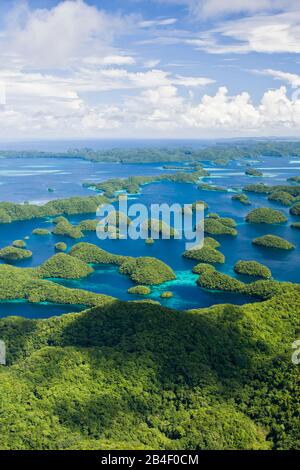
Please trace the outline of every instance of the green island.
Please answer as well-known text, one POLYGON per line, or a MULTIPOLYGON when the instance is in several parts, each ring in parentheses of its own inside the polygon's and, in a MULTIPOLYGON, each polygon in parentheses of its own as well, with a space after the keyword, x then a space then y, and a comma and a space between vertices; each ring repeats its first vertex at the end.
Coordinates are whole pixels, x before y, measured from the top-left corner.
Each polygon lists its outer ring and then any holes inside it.
POLYGON ((260 171, 254 168, 250 167, 246 169, 245 174, 248 176, 258 177, 262 177, 263 175, 264 174, 260 171))
POLYGON ((245 194, 234 194, 231 199, 234 201, 236 201, 242 203, 244 205, 251 205, 251 203, 248 196, 245 194))
POLYGON ((291 224, 291 228, 298 229, 300 229, 300 222, 296 222, 291 224))
POLYGON ((238 232, 237 231, 234 227, 236 226, 234 219, 228 218, 223 218, 219 217, 215 218, 210 215, 209 217, 204 220, 204 231, 206 234, 215 235, 227 235, 236 236, 238 232))
POLYGON ((183 254, 185 258, 198 261, 202 263, 215 264, 225 264, 225 256, 217 249, 219 245, 214 239, 204 237, 204 246, 198 249, 197 247, 190 250, 186 250, 183 254))
POLYGON ((299 216, 300 214, 300 202, 299 202, 294 205, 294 206, 290 208, 290 212, 292 215, 299 216))
POLYGON ((41 236, 47 236, 51 234, 51 233, 48 229, 38 228, 37 228, 32 231, 33 236, 34 235, 41 236))
POLYGON ((55 250, 58 251, 66 251, 67 249, 68 248, 66 243, 62 242, 59 242, 55 244, 55 250))
POLYGON ((13 240, 12 246, 18 248, 26 248, 26 246, 27 246, 25 241, 23 240, 15 240, 14 242, 13 240))
POLYGON ((151 289, 147 286, 137 285, 139 286, 135 286, 128 289, 128 293, 130 294, 137 295, 148 295, 151 293, 151 289))
POLYGON ((162 292, 160 296, 163 299, 169 299, 173 297, 174 296, 173 292, 169 291, 164 291, 166 292, 162 292))
POLYGON ((268 196, 268 200, 271 201, 278 202, 284 206, 290 206, 292 205, 294 201, 294 197, 289 193, 286 191, 282 191, 278 190, 273 192, 268 196))
POLYGON ((284 213, 274 209, 261 207, 263 208, 258 208, 253 210, 247 214, 246 218, 246 222, 254 224, 280 224, 286 222, 288 220, 284 213))
POLYGON ((32 252, 23 248, 21 248, 14 246, 8 246, 1 249, 0 250, 0 259, 10 262, 15 262, 24 260, 32 257, 32 252))
POLYGON ((266 248, 276 249, 287 250, 291 250, 296 248, 293 244, 281 237, 269 234, 257 238, 252 241, 253 244, 259 246, 266 248))
POLYGON ((75 279, 79 279, 87 276, 93 272, 93 268, 86 263, 77 258, 68 255, 63 253, 59 253, 44 262, 37 270, 41 277, 46 278, 54 278, 75 279))
POLYGON ((59 199, 48 202, 44 205, 22 204, 7 202, 0 202, 0 223, 10 223, 14 221, 29 220, 38 218, 51 217, 62 215, 71 215, 89 213, 93 213, 95 214, 99 205, 108 202, 107 198, 100 195, 95 196, 83 197, 74 197, 63 199, 59 199))
POLYGON ((296 284, 263 279, 247 284, 229 275, 219 272, 215 269, 211 270, 204 268, 197 281, 198 286, 204 289, 223 292, 230 292, 238 294, 242 294, 250 297, 254 297, 261 300, 265 300, 273 297, 281 292, 286 291, 299 290, 299 286, 296 284))
POLYGON ((250 276, 259 277, 266 279, 272 278, 272 274, 270 269, 266 266, 256 261, 245 261, 241 260, 236 263, 234 267, 234 270, 236 273, 250 276))
POLYGON ((295 176, 288 178, 287 181, 295 183, 300 183, 300 176, 295 176))
POLYGON ((146 257, 134 258, 126 256, 112 254, 92 244, 83 242, 71 247, 70 255, 86 263, 97 264, 111 264, 118 265, 120 273, 128 276, 135 282, 142 285, 144 284, 149 285, 161 284, 168 281, 174 280, 176 276, 173 270, 163 262, 161 260, 151 257, 146 257))
POLYGON ((113 198, 119 192, 125 192, 129 194, 139 194, 143 185, 161 182, 184 183, 190 183, 194 184, 198 182, 200 178, 209 176, 208 172, 202 168, 195 168, 194 171, 184 172, 178 172, 170 174, 166 174, 159 176, 133 176, 126 178, 115 178, 99 183, 87 182, 82 184, 84 186, 102 192, 106 197, 113 198))
POLYGON ((201 183, 198 187, 199 190, 209 191, 226 192, 227 192, 227 188, 210 184, 208 183, 201 183))
POLYGON ((90 232, 96 231, 97 227, 99 223, 99 220, 95 219, 86 219, 88 220, 84 220, 79 223, 79 229, 83 232, 87 231, 90 232))
POLYGON ((52 232, 55 236, 56 235, 68 237, 75 239, 83 238, 85 236, 84 235, 80 227, 81 226, 75 226, 68 221, 67 219, 63 218, 64 220, 60 219, 58 223, 57 222, 52 232))
POLYGON ((6 158, 77 158, 97 162, 136 163, 163 162, 189 162, 199 164, 198 162, 212 161, 216 165, 226 165, 229 161, 234 160, 239 161, 251 157, 256 159, 262 156, 273 157, 287 157, 291 156, 300 157, 300 145, 298 141, 287 141, 269 140, 264 142, 239 141, 234 144, 225 142, 214 145, 208 145, 198 149, 191 147, 180 147, 172 148, 164 147, 160 148, 154 147, 133 148, 127 149, 121 147, 113 149, 102 149, 96 150, 89 148, 80 148, 70 149, 66 152, 34 151, 15 151, 13 150, 1 151, 1 155, 6 158))

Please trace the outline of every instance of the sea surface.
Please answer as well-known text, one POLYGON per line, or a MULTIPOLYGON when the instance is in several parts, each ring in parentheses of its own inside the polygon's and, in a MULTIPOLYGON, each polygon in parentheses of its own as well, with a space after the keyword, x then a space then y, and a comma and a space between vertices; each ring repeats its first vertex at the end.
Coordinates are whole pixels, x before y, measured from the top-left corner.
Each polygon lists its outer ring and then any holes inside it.
MULTIPOLYGON (((291 176, 300 175, 300 159, 294 158, 262 157, 259 159, 232 163, 225 167, 218 167, 206 162, 204 165, 212 175, 202 181, 228 188, 228 192, 203 191, 191 184, 156 183, 144 186, 140 195, 130 196, 129 203, 141 202, 149 207, 153 203, 192 203, 197 200, 205 200, 209 205, 209 212, 216 212, 222 216, 232 217, 237 221, 238 237, 222 236, 215 237, 221 244, 220 249, 226 257, 226 264, 218 267, 220 271, 239 278, 232 269, 237 260, 256 260, 268 266, 277 280, 299 282, 300 250, 300 231, 291 228, 290 223, 300 218, 290 216, 289 209, 268 200, 264 195, 248 193, 252 206, 246 206, 231 200, 232 195, 247 184, 261 182, 273 185, 286 184, 286 180, 291 176), (282 210, 289 218, 289 223, 278 225, 250 225, 245 222, 245 216, 251 209, 263 206, 282 210), (275 234, 285 238, 297 246, 296 250, 285 252, 254 247, 251 243, 252 239, 265 234, 275 234), (263 177, 256 178, 244 175, 247 162, 263 172, 263 177)), ((82 183, 88 181, 102 181, 115 177, 127 177, 131 175, 160 175, 171 172, 163 169, 163 164, 112 164, 94 163, 76 159, 0 158, 0 200, 41 204, 52 199, 64 198, 77 195, 95 195, 92 190, 82 187, 82 183), (53 194, 48 188, 54 189, 53 194)), ((154 256, 166 262, 176 271, 177 280, 153 288, 150 297, 166 306, 183 310, 223 303, 243 304, 254 300, 247 297, 236 294, 207 291, 196 286, 197 275, 192 274, 192 268, 197 262, 182 258, 185 247, 185 240, 158 240, 151 246, 145 244, 144 240, 99 240, 95 233, 88 233, 85 238, 78 240, 94 243, 113 253, 134 256, 154 256), (160 299, 160 294, 166 290, 174 292, 174 297, 166 300, 160 299)), ((31 267, 39 265, 55 253, 54 244, 60 241, 65 241, 69 249, 79 241, 53 235, 42 237, 32 235, 32 230, 38 227, 50 229, 54 226, 50 218, 0 225, 0 248, 9 245, 16 239, 28 237, 27 246, 33 253, 32 259, 16 264, 21 267, 31 267)), ((142 297, 127 294, 128 288, 134 285, 131 280, 119 273, 117 267, 110 266, 96 267, 95 273, 84 279, 75 281, 65 280, 54 280, 68 287, 85 289, 95 292, 110 295, 123 300, 136 300, 142 297)), ((69 307, 15 303, 0 303, 0 316, 19 315, 31 318, 41 318, 80 310, 80 307, 69 307)), ((73 223, 77 223, 81 220, 95 218, 95 214, 86 214, 68 218, 73 223)))

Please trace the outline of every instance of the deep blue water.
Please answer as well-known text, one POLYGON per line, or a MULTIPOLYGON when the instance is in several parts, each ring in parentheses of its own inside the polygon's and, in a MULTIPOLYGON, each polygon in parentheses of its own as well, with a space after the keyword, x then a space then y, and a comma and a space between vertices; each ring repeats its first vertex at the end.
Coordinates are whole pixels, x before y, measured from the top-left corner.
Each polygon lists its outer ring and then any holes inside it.
MULTIPOLYGON (((247 184, 254 182, 264 182, 268 184, 284 184, 289 176, 300 175, 300 159, 290 158, 264 158, 252 163, 256 168, 260 168, 264 175, 261 179, 245 176, 245 165, 235 162, 227 167, 206 166, 212 174, 205 181, 229 188, 231 192, 218 192, 198 190, 196 185, 184 184, 158 183, 144 186, 141 195, 130 198, 130 203, 141 202, 149 206, 153 203, 191 203, 200 199, 205 200, 209 205, 209 211, 235 218, 238 224, 238 237, 225 236, 217 237, 221 244, 220 249, 226 257, 225 266, 219 266, 220 271, 234 275, 233 266, 237 260, 256 260, 268 266, 272 271, 274 279, 299 282, 300 249, 299 251, 300 231, 290 228, 290 223, 300 219, 289 215, 289 210, 276 203, 270 203, 264 195, 249 194, 252 205, 246 206, 231 200, 232 194, 247 184), (261 206, 277 208, 286 213, 290 222, 281 225, 248 225, 243 219, 250 209, 261 206), (298 249, 288 252, 258 248, 252 245, 251 239, 268 233, 282 236, 296 245, 298 249)), ((127 176, 135 174, 162 174, 163 170, 160 165, 128 165, 92 163, 79 160, 34 160, 35 169, 29 167, 33 165, 30 158, 20 162, 16 171, 22 172, 23 176, 5 176, 12 168, 13 161, 1 159, 0 164, 0 181, 6 181, 0 187, 0 200, 21 200, 28 199, 32 201, 83 194, 94 194, 93 192, 80 186, 80 181, 95 180, 95 174, 102 180, 117 176, 127 176), (39 173, 41 166, 57 173, 39 173), (55 187, 56 192, 51 194, 46 191, 48 186, 55 187), (32 177, 33 171, 38 172, 32 177), (31 198, 27 197, 30 192, 31 198)), ((182 309, 207 306, 219 303, 245 303, 250 299, 238 295, 204 291, 195 285, 197 277, 190 271, 196 263, 181 257, 185 247, 185 240, 159 240, 152 246, 146 245, 143 240, 98 240, 95 233, 88 233, 84 240, 96 244, 113 253, 134 256, 154 256, 166 262, 176 271, 177 280, 152 289, 151 297, 165 305, 182 309), (171 290, 174 294, 173 299, 161 300, 160 295, 163 290, 171 290)), ((0 246, 6 246, 14 240, 28 236, 27 246, 33 253, 33 258, 17 264, 20 266, 37 266, 55 253, 54 244, 58 241, 65 241, 69 248, 78 241, 52 235, 44 237, 30 235, 35 227, 53 228, 51 220, 44 219, 10 224, 0 226, 0 246)), ((119 274, 117 268, 104 266, 87 278, 79 281, 58 281, 67 286, 81 288, 113 296, 125 300, 134 300, 139 297, 129 295, 127 291, 133 284, 128 278, 119 274)), ((94 218, 95 214, 69 217, 70 222, 77 223, 83 219, 94 218)))
POLYGON ((0 302, 0 318, 4 318, 8 316, 19 316, 24 317, 30 319, 38 319, 44 318, 44 319, 68 313, 76 313, 81 311, 85 308, 83 307, 66 305, 62 305, 46 303, 34 304, 23 302, 14 301, 16 302, 0 302))

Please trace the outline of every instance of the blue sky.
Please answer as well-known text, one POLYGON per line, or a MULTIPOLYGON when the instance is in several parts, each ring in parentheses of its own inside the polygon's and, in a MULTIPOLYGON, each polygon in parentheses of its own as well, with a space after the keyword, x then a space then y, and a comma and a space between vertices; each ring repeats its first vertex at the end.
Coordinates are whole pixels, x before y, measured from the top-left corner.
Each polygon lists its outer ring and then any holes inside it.
POLYGON ((236 0, 229 2, 218 0, 40 0, 20 1, 2 0, 0 6, 0 139, 40 138, 111 137, 196 138, 250 136, 298 136, 300 128, 300 4, 294 0, 236 0))

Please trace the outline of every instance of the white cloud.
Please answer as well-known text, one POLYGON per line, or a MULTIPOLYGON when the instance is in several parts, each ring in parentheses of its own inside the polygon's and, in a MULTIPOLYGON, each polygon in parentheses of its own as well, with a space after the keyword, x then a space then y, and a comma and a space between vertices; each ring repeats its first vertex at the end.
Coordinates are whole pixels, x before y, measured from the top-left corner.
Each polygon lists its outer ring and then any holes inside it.
POLYGON ((284 81, 288 83, 292 88, 296 88, 300 87, 300 75, 295 74, 278 70, 270 69, 264 69, 262 70, 252 70, 252 72, 261 75, 270 76, 277 80, 284 81))
POLYGON ((212 30, 199 35, 198 37, 186 41, 186 43, 193 45, 198 48, 214 54, 259 52, 262 53, 300 53, 300 16, 299 11, 273 15, 262 15, 225 22, 212 30))
POLYGON ((163 26, 169 26, 173 25, 178 22, 177 18, 165 18, 165 19, 145 20, 139 22, 138 26, 141 28, 147 28, 163 26))
POLYGON ((162 3, 183 5, 187 7, 192 17, 198 19, 224 16, 237 13, 243 13, 250 14, 262 12, 277 11, 284 11, 298 8, 299 4, 298 0, 232 0, 228 1, 218 0, 154 0, 162 3))
POLYGON ((12 54, 22 59, 24 64, 41 67, 67 67, 69 63, 87 55, 99 57, 105 55, 111 51, 111 45, 115 35, 125 34, 133 24, 133 18, 116 15, 111 15, 92 6, 81 0, 64 0, 51 9, 40 9, 32 10, 22 2, 10 13, 6 20, 6 26, 0 44, 0 53, 12 54))

